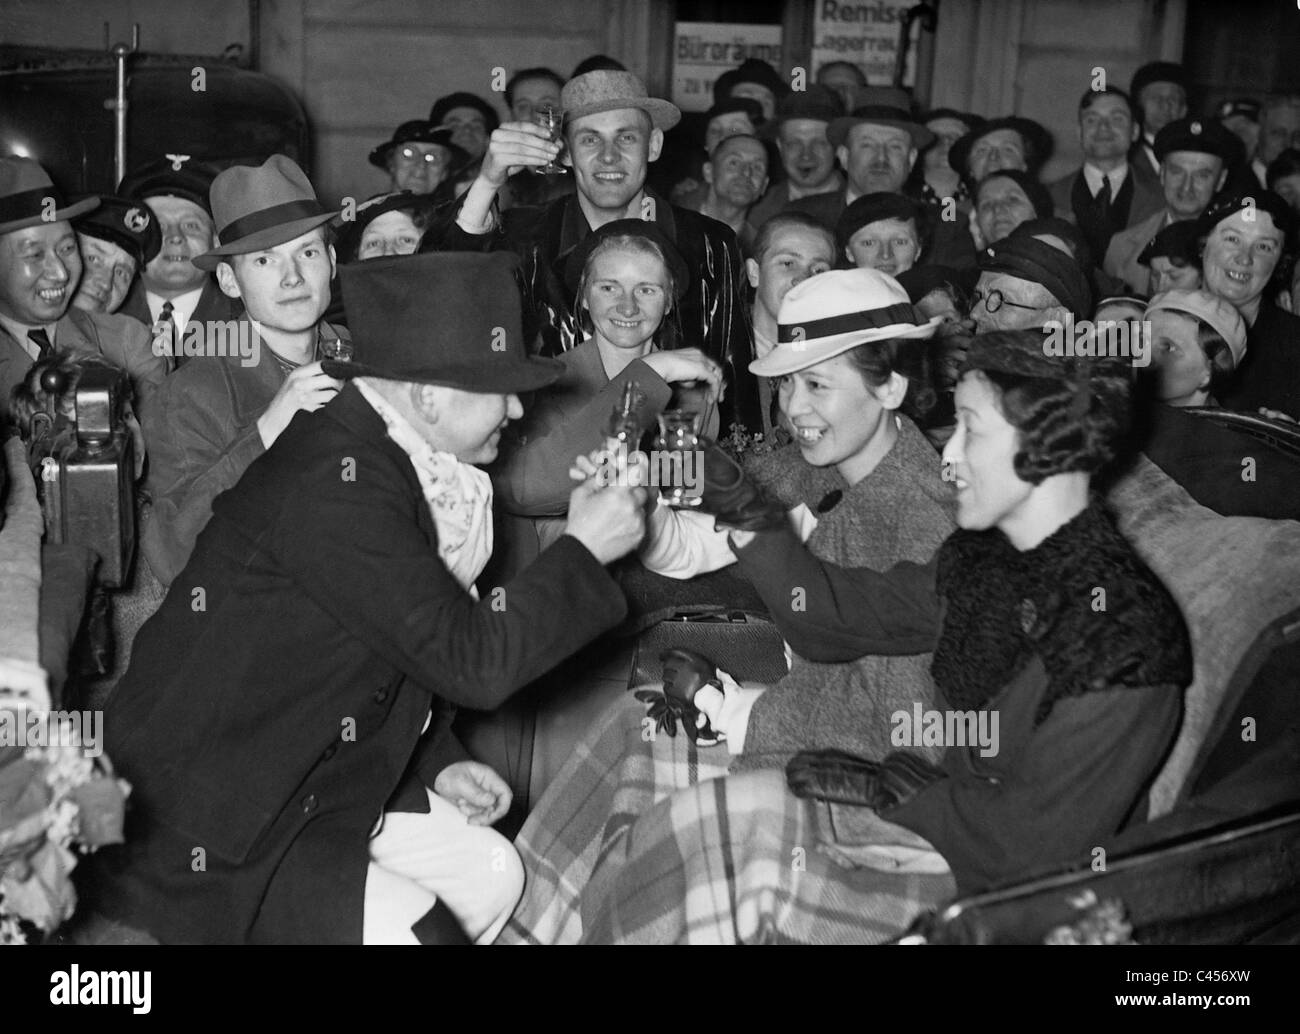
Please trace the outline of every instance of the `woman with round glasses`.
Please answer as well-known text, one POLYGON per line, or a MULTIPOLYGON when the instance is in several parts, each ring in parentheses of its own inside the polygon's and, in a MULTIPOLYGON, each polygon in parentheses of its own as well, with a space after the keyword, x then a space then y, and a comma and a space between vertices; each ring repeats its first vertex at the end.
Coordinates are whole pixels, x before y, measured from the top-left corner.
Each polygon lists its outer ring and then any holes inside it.
POLYGON ((410 120, 399 125, 390 140, 372 150, 369 156, 370 164, 387 171, 390 177, 389 192, 408 191, 414 194, 428 195, 453 182, 453 174, 469 161, 469 156, 462 148, 451 142, 452 130, 423 120, 410 120))

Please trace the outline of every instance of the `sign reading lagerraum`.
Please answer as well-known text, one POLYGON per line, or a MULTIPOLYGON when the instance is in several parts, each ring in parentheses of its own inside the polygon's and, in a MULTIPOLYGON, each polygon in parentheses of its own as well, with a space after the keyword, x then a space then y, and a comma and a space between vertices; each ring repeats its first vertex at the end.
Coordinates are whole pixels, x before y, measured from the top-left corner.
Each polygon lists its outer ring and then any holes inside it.
MULTIPOLYGON (((901 28, 907 10, 915 4, 910 0, 815 0, 812 63, 814 71, 833 61, 848 61, 862 69, 869 83, 879 85, 892 84, 901 28)), ((902 85, 913 86, 915 82, 916 45, 920 29, 919 21, 912 24, 912 40, 902 85)))
POLYGON ((778 70, 782 69, 782 28, 778 25, 732 24, 694 22, 679 22, 676 26, 672 102, 684 111, 706 111, 713 103, 713 84, 719 76, 751 57, 766 61, 778 70))

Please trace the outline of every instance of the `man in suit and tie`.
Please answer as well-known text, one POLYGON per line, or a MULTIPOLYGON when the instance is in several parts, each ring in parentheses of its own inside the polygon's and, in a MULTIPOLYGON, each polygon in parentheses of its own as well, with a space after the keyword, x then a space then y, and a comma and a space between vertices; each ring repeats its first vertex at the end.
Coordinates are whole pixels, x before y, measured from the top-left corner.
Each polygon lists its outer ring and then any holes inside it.
POLYGON ((1079 103, 1079 133, 1084 159, 1082 167, 1048 185, 1058 215, 1078 224, 1093 256, 1104 256, 1113 234, 1149 217, 1163 208, 1163 198, 1157 186, 1136 176, 1128 160, 1128 152, 1138 137, 1139 129, 1128 95, 1116 87, 1085 92, 1079 103))
POLYGON ((190 323, 237 320, 244 308, 237 300, 224 295, 209 272, 197 267, 192 260, 216 246, 217 232, 209 202, 209 192, 218 169, 187 154, 169 154, 126 175, 117 191, 124 198, 144 202, 153 212, 162 234, 162 249, 142 270, 120 311, 166 333, 171 343, 173 366, 181 366, 187 358, 179 346, 190 323))
POLYGON ((70 306, 83 272, 77 237, 70 220, 96 208, 99 198, 90 198, 68 205, 41 165, 26 157, 0 157, 0 420, 7 416, 10 391, 25 377, 34 361, 59 348, 77 354, 100 355, 128 372, 138 397, 145 397, 162 382, 167 372, 166 361, 153 355, 148 330, 137 322, 119 315, 89 312, 70 306))
POLYGON ((1158 231, 1174 222, 1198 218, 1225 183, 1230 168, 1239 161, 1242 149, 1239 139, 1219 123, 1211 120, 1185 119, 1167 124, 1156 137, 1156 150, 1161 162, 1160 180, 1164 198, 1164 206, 1147 218, 1113 235, 1102 264, 1106 273, 1123 281, 1134 291, 1144 295, 1148 285, 1149 270, 1137 261, 1142 251, 1158 231))

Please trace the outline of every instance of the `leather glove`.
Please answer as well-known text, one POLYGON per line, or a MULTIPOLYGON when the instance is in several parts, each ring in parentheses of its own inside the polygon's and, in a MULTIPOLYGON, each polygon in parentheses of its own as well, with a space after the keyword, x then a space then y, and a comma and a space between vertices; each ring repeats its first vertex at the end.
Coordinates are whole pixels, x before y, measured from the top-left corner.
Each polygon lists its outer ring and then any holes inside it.
POLYGON ((785 509, 781 504, 768 498, 728 453, 714 442, 701 437, 700 446, 703 457, 703 482, 700 510, 716 517, 716 522, 738 530, 754 531, 771 530, 784 526, 787 521, 785 509))
POLYGON ((906 751, 896 751, 887 756, 881 764, 877 773, 877 811, 900 805, 931 784, 946 777, 946 773, 920 755, 906 751))
POLYGON ((880 766, 876 762, 841 751, 828 749, 816 751, 802 751, 789 761, 786 768, 787 782, 790 789, 797 797, 829 801, 844 804, 876 807, 878 790, 877 775, 880 766))
MULTIPOLYGON (((718 735, 706 718, 700 724, 698 709, 694 701, 697 692, 705 686, 711 686, 720 691, 722 687, 715 664, 700 653, 686 648, 670 648, 660 654, 663 677, 663 690, 666 696, 677 698, 689 707, 689 716, 694 722, 695 739, 713 742, 718 741, 718 735)), ((691 721, 684 721, 689 734, 692 730, 691 721)))

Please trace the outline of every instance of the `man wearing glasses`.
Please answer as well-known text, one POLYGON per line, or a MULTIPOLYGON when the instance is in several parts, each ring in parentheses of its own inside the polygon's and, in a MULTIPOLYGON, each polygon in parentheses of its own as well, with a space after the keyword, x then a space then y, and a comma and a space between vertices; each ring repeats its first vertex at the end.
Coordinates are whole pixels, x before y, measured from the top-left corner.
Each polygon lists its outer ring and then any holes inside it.
POLYGON ((1091 289, 1082 269, 1063 244, 1059 247, 1048 239, 1013 232, 1011 236, 997 243, 981 258, 979 279, 974 293, 974 304, 970 314, 979 333, 997 330, 1041 329, 1049 320, 1064 324, 1068 313, 1076 320, 1090 317, 1092 309, 1091 289))

